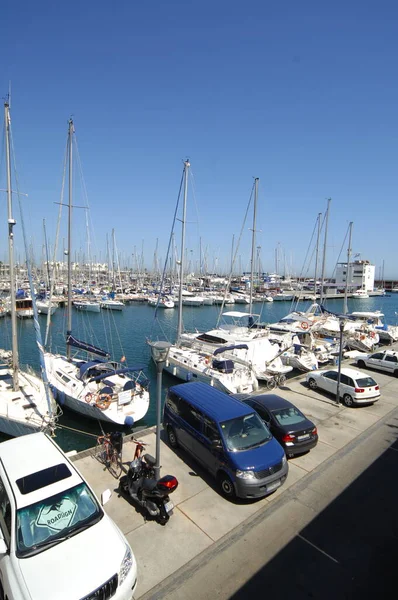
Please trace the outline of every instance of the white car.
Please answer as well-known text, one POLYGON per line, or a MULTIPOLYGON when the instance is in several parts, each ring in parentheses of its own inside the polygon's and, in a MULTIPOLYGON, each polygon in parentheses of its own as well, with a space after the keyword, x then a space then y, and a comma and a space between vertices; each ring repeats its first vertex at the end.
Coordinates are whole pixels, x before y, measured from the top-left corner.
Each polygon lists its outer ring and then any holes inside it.
MULTIPOLYGON (((339 396, 345 406, 351 407, 357 404, 372 403, 376 401, 380 396, 380 389, 373 378, 355 369, 347 368, 341 368, 340 381, 339 396)), ((337 392, 338 372, 337 368, 327 370, 313 371, 307 374, 306 381, 311 389, 322 389, 336 396, 337 392)))
POLYGON ((355 359, 357 364, 360 368, 368 367, 393 374, 398 377, 398 353, 394 351, 390 350, 384 350, 369 354, 363 354, 355 359))
POLYGON ((94 493, 74 466, 52 439, 42 433, 35 433, 0 443, 0 599, 17 600, 88 600, 97 599, 130 600, 136 587, 137 577, 137 564, 129 544, 119 529, 104 511, 94 493))

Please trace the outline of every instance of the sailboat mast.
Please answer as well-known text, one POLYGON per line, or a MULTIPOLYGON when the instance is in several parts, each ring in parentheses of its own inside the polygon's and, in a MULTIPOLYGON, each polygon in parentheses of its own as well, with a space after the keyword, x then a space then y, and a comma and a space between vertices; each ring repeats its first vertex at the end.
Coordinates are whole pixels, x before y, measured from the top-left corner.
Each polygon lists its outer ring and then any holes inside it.
POLYGON ((12 214, 12 199, 11 176, 10 141, 10 126, 9 103, 5 101, 4 108, 5 130, 6 154, 7 199, 8 217, 8 235, 9 257, 10 281, 11 318, 12 332, 12 357, 13 379, 13 391, 19 391, 19 380, 18 376, 19 366, 19 359, 17 333, 16 304, 16 288, 15 275, 14 252, 14 237, 13 228, 16 222, 12 214))
POLYGON ((321 217, 322 213, 318 213, 318 222, 317 233, 316 254, 315 266, 314 281, 314 302, 316 302, 317 286, 318 267, 319 251, 319 247, 321 228, 321 217))
POLYGON ((255 261, 256 225, 257 202, 258 196, 258 186, 259 178, 255 178, 254 185, 254 197, 253 220, 252 238, 251 261, 251 269, 250 286, 249 309, 249 313, 252 313, 253 296, 254 278, 254 261, 255 261))
POLYGON ((320 300, 320 304, 324 303, 323 302, 324 290, 324 278, 325 274, 326 256, 327 241, 328 225, 329 214, 331 199, 329 198, 328 200, 326 213, 325 218, 325 225, 324 244, 323 253, 322 270, 321 281, 320 300))
POLYGON ((182 294, 183 282, 184 266, 185 244, 185 236, 186 214, 187 197, 188 187, 188 175, 190 164, 187 159, 184 163, 184 186, 183 205, 182 224, 181 247, 179 277, 180 277, 179 286, 179 298, 178 313, 177 336, 177 344, 181 338, 182 330, 182 294))
MULTIPOLYGON (((68 291, 67 314, 67 336, 71 335, 72 331, 72 273, 71 250, 72 211, 72 185, 73 181, 72 174, 72 153, 74 128, 72 118, 69 121, 68 142, 69 174, 69 190, 68 213, 68 264, 67 262, 68 270, 68 291)), ((67 344, 67 359, 70 360, 71 356, 71 348, 69 344, 67 344)))
POLYGON ((347 300, 348 296, 348 284, 350 269, 351 252, 351 248, 352 230, 353 222, 349 222, 349 236, 347 252, 347 260, 346 279, 344 296, 343 313, 347 315, 348 309, 348 304, 347 300))

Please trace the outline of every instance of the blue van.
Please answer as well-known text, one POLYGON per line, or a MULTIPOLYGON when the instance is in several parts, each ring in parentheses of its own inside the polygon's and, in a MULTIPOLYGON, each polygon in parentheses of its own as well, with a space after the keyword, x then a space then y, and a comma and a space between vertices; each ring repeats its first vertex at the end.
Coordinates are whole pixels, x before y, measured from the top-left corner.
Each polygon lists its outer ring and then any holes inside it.
POLYGON ((164 406, 163 423, 171 447, 175 449, 179 446, 188 452, 216 478, 224 497, 256 498, 266 496, 285 482, 289 470, 284 450, 255 411, 250 407, 207 384, 198 382, 175 385, 169 389, 164 406))

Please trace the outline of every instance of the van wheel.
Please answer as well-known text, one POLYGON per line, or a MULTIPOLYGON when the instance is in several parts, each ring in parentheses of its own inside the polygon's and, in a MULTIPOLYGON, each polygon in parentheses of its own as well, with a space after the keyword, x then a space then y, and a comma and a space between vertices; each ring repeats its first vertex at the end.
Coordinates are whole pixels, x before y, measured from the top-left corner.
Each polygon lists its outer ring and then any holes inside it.
POLYGON ((225 498, 232 499, 235 497, 235 491, 234 486, 231 480, 227 474, 221 473, 218 477, 218 481, 221 491, 225 498))
POLYGON ((366 366, 364 361, 362 360, 358 360, 357 364, 359 368, 365 368, 365 366, 366 366))
POLYGON ((394 372, 394 376, 397 377, 398 377, 398 370, 395 370, 394 372))
POLYGON ((354 406, 354 402, 352 398, 349 394, 344 394, 343 399, 342 398, 343 404, 347 407, 352 407, 354 406))
POLYGON ((167 428, 167 432, 168 440, 170 445, 173 449, 178 448, 178 444, 179 446, 177 439, 174 429, 169 425, 167 428))

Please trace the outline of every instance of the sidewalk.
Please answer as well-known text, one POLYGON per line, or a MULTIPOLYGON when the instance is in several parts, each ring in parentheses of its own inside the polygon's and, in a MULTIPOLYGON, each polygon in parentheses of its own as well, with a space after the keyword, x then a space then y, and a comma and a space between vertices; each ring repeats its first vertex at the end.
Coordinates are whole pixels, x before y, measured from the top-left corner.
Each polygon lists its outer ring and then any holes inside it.
MULTIPOLYGON (((112 490, 112 497, 105 507, 108 514, 113 518, 130 542, 138 563, 138 587, 134 598, 138 599, 200 554, 247 520, 266 512, 292 486, 310 475, 318 467, 398 407, 398 380, 387 374, 371 372, 381 387, 382 395, 378 402, 372 406, 349 409, 336 405, 332 397, 309 389, 304 383, 305 375, 289 381, 278 393, 298 406, 318 426, 319 440, 317 447, 305 455, 289 460, 289 473, 286 483, 270 496, 259 501, 227 501, 219 494, 214 480, 205 472, 183 451, 174 451, 162 440, 161 447, 162 476, 169 473, 177 477, 180 485, 172 497, 176 508, 168 524, 163 527, 152 521, 145 522, 142 514, 123 497, 118 497, 117 490, 118 483, 88 451, 71 457, 99 497, 106 487, 112 490)), ((149 443, 148 452, 155 455, 155 434, 154 428, 139 433, 139 438, 149 443)), ((123 458, 126 468, 134 453, 134 444, 126 441, 123 452, 123 458)))

